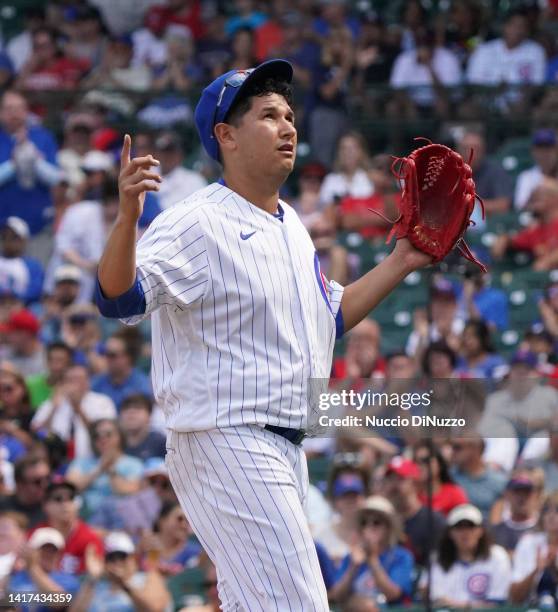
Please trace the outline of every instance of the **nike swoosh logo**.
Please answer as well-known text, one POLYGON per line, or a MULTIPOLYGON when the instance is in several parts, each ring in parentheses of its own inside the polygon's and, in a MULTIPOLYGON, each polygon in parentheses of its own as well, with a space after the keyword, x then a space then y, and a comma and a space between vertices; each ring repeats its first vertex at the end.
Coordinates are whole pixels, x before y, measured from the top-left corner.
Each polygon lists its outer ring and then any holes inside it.
POLYGON ((253 232, 246 234, 241 231, 240 234, 240 236, 242 240, 246 240, 248 239, 255 234, 257 230, 253 231, 253 232))

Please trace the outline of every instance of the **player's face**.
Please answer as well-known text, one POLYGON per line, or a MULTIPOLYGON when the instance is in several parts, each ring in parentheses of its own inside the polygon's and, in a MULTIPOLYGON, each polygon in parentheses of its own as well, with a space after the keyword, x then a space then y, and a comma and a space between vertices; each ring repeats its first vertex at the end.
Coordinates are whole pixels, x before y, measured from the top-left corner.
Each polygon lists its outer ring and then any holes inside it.
POLYGON ((294 123, 294 113, 283 96, 276 93, 253 98, 251 107, 234 130, 234 135, 237 152, 242 156, 244 166, 252 172, 258 172, 264 178, 270 175, 281 175, 285 177, 291 172, 294 166, 296 156, 297 132, 294 123))

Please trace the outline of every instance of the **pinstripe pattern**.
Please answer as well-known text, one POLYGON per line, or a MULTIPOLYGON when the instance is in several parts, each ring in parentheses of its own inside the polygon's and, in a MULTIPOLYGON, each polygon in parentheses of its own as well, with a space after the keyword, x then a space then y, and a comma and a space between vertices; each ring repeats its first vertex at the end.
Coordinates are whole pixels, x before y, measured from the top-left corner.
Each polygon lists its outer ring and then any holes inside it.
MULTIPOLYGON (((164 410, 169 431, 167 463, 174 489, 195 533, 218 569, 220 598, 224 610, 266 612, 326 612, 329 608, 315 549, 303 511, 309 479, 303 450, 257 425, 270 424, 315 431, 315 416, 309 408, 314 390, 308 383, 310 379, 329 379, 336 328, 335 321, 344 288, 322 278, 312 241, 294 211, 284 202, 282 220, 261 210, 222 185, 213 184, 159 215, 137 245, 137 274, 145 294, 147 316, 152 315, 152 379, 156 399, 164 410)), ((133 325, 144 317, 137 316, 124 321, 133 325)))
POLYGON ((261 610, 265 612, 327 612, 329 608, 315 548, 304 515, 302 503, 306 496, 307 480, 302 450, 276 435, 254 426, 241 426, 201 432, 181 433, 175 432, 169 437, 167 463, 171 479, 190 522, 214 562, 220 569, 224 583, 221 600, 224 610, 261 610))

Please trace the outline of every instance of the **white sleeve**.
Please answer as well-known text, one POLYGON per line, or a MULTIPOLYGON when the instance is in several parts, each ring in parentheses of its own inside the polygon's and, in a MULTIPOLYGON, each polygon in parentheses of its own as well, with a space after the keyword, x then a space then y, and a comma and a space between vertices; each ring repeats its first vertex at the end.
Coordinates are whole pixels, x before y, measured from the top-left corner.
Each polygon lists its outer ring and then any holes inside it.
POLYGON ((438 77, 443 84, 448 86, 457 85, 460 83, 462 78, 461 73, 461 67, 454 53, 448 50, 443 50, 443 60, 441 63, 441 69, 438 77))
POLYGON ((325 279, 327 290, 329 300, 334 317, 337 317, 341 304, 343 293, 345 288, 335 281, 325 279))
POLYGON ((136 264, 138 277, 145 295, 146 305, 145 316, 163 305, 187 306, 202 298, 209 284, 209 268, 205 236, 196 209, 189 208, 185 205, 172 208, 158 216, 141 238, 137 247, 136 264))
POLYGON ((519 541, 515 549, 513 556, 512 581, 514 583, 520 582, 536 568, 536 560, 538 544, 538 540, 534 539, 532 534, 525 534, 519 541))
POLYGON ((485 49, 484 45, 480 45, 473 53, 469 59, 467 67, 467 82, 475 84, 486 84, 487 80, 483 74, 483 70, 485 62, 485 49))
POLYGON ((407 52, 403 52, 397 57, 393 66, 390 77, 390 85, 395 88, 400 88, 408 86, 408 81, 406 73, 407 68, 409 63, 407 57, 407 52))
POLYGON ((542 47, 535 43, 536 47, 534 55, 534 64, 533 83, 537 84, 541 84, 545 81, 546 73, 546 56, 544 51, 542 47))
POLYGON ((497 601, 507 601, 511 579, 512 569, 509 554, 500 546, 494 544, 491 548, 491 558, 492 574, 487 595, 487 599, 497 601))

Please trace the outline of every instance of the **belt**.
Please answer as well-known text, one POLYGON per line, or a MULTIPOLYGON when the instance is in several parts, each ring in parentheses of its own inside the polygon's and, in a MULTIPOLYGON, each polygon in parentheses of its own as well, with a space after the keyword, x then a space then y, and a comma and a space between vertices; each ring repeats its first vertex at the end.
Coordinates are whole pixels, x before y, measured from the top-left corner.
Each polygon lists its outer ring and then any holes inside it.
POLYGON ((295 445, 300 445, 303 440, 306 436, 306 432, 303 430, 270 425, 265 425, 264 429, 265 429, 283 437, 295 445))

